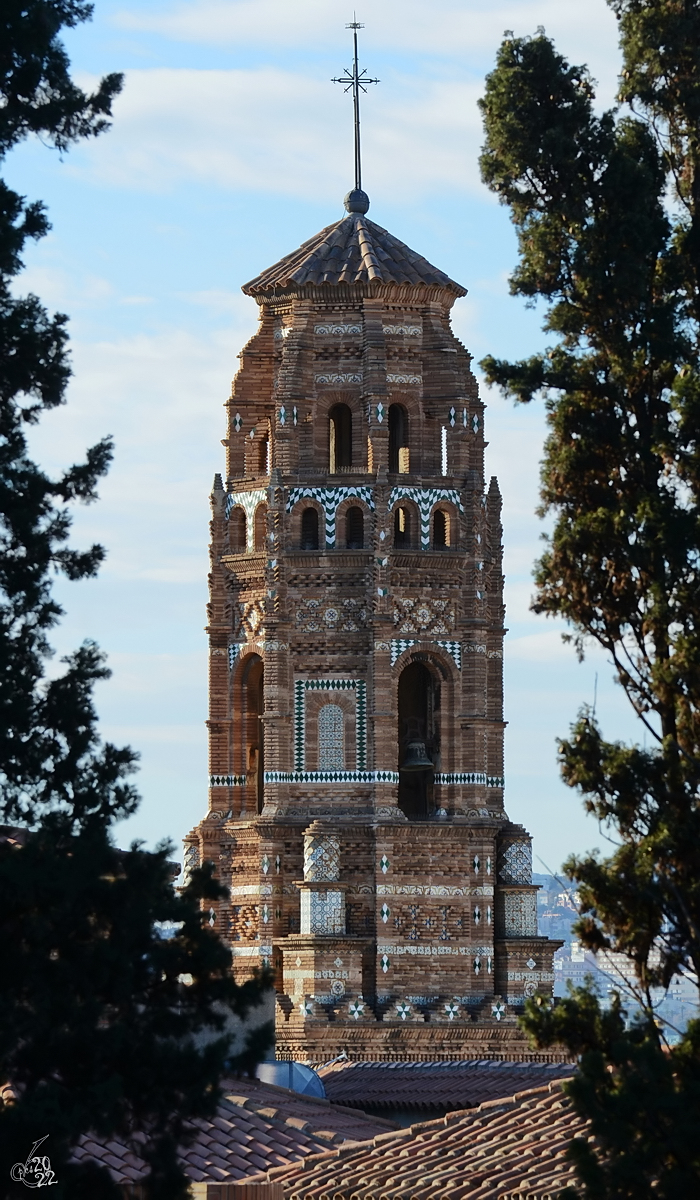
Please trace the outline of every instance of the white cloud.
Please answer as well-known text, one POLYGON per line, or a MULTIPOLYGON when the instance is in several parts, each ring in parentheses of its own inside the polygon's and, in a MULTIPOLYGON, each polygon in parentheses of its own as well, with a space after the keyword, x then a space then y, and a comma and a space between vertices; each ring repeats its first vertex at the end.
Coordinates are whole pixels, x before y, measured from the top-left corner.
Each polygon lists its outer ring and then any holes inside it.
MULTIPOLYGON (((506 28, 521 36, 534 33, 539 25, 577 60, 606 61, 606 42, 615 40, 615 18, 603 0, 512 0, 508 3, 492 4, 470 0, 436 0, 429 5, 423 0, 375 0, 365 16, 365 30, 362 34, 362 62, 369 64, 371 74, 379 73, 379 58, 384 51, 416 52, 441 58, 485 56, 492 58, 506 28)), ((350 38, 343 28, 348 16, 332 0, 245 0, 197 0, 150 12, 125 8, 112 19, 119 28, 159 34, 180 41, 240 47, 252 46, 334 50, 341 63, 350 58, 350 38)))
MULTIPOLYGON (((119 28, 195 44, 231 45, 235 57, 230 70, 167 66, 127 71, 125 90, 115 103, 115 121, 110 136, 80 148, 67 168, 104 186, 159 192, 171 190, 184 181, 205 183, 233 191, 259 190, 276 194, 336 201, 348 184, 352 142, 350 97, 329 82, 331 74, 342 70, 343 57, 332 67, 327 51, 349 56, 350 45, 337 4, 328 0, 229 0, 223 3, 201 1, 153 10, 124 10, 113 18, 119 28), (299 63, 301 46, 310 62, 299 63)), ((476 103, 505 29, 527 34, 543 24, 569 58, 588 61, 600 82, 601 102, 612 102, 619 67, 614 18, 604 0, 522 0, 494 6, 460 0, 375 0, 363 39, 363 59, 382 80, 363 101, 363 159, 370 194, 391 196, 410 183, 412 198, 451 190, 487 194, 477 175, 482 126, 476 103)))
MULTIPOLYGON (((351 157, 351 106, 348 98, 322 81, 270 66, 251 70, 205 70, 164 68, 128 71, 124 91, 115 104, 115 122, 109 137, 80 148, 67 170, 105 186, 160 192, 186 182, 208 183, 231 191, 254 190, 301 197, 327 197, 334 203, 348 186, 351 157)), ((409 180, 414 195, 446 189, 481 190, 477 167, 481 122, 476 106, 479 84, 462 80, 421 80, 410 74, 394 74, 392 89, 372 95, 372 120, 364 125, 363 156, 366 179, 372 178, 372 190, 390 194, 409 180)))
POLYGON ((521 637, 507 638, 507 653, 509 660, 522 662, 561 663, 573 666, 575 662, 574 650, 562 640, 561 631, 557 629, 521 637))
POLYGON ((202 581, 206 574, 207 496, 215 472, 224 469, 224 452, 219 442, 225 431, 224 405, 237 364, 236 354, 256 327, 256 306, 248 299, 233 297, 227 308, 234 313, 234 327, 197 336, 178 327, 153 336, 142 334, 109 342, 77 342, 73 348, 75 375, 70 385, 68 406, 47 414, 31 437, 33 451, 48 470, 58 470, 82 456, 86 446, 111 432, 116 446, 114 466, 100 486, 100 503, 75 511, 75 540, 82 542, 95 538, 108 544, 109 555, 102 573, 105 578, 126 578, 173 582, 202 581))

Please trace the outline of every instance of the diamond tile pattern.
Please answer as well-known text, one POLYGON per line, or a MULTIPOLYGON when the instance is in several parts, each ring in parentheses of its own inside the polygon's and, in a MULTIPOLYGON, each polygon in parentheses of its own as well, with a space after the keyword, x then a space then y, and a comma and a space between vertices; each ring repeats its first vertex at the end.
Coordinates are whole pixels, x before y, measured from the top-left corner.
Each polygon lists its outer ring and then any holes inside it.
POLYGON ((488 1101, 474 1110, 453 1112, 442 1118, 376 1137, 372 1143, 358 1146, 347 1145, 309 1158, 301 1164, 274 1169, 253 1179, 282 1183, 286 1200, 371 1200, 387 1198, 421 1200, 551 1200, 574 1181, 573 1165, 564 1158, 572 1137, 586 1134, 585 1124, 573 1111, 557 1082, 540 1088, 524 1091, 511 1098, 488 1101))

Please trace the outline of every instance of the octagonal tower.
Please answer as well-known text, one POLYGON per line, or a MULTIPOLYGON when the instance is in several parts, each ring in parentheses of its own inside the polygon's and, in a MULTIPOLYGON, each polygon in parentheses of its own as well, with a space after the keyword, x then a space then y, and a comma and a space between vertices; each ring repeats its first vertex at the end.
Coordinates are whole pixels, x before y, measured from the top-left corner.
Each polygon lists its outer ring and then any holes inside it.
POLYGON ((503 602, 501 500, 496 479, 484 480, 484 411, 467 352, 451 331, 450 308, 467 290, 367 218, 368 198, 358 190, 346 197, 346 215, 242 288, 259 303, 260 328, 244 349, 228 405, 227 468, 214 483, 210 581, 210 812, 186 840, 186 865, 211 860, 229 895, 209 915, 231 947, 234 974, 243 980, 255 965, 272 964, 277 982, 277 1055, 318 1064, 344 1051, 358 1059, 534 1058, 514 1021, 527 996, 552 991, 554 942, 538 936, 529 834, 508 819, 503 807, 503 602))

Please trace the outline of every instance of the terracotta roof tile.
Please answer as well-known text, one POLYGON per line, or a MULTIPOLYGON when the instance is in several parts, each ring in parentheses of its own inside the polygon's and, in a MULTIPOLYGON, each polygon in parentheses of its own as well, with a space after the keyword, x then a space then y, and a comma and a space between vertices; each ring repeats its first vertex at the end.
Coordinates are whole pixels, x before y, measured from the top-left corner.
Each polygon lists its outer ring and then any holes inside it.
MULTIPOLYGON (((327 1149, 338 1141, 354 1144, 396 1127, 390 1122, 355 1111, 330 1105, 329 1101, 300 1095, 256 1080, 236 1080, 223 1097, 213 1118, 194 1120, 188 1124, 195 1137, 181 1152, 180 1158, 188 1178, 196 1182, 235 1182, 256 1173, 298 1161, 304 1157, 327 1149)), ((136 1183, 147 1174, 147 1165, 131 1147, 114 1139, 102 1143, 93 1135, 87 1135, 73 1152, 76 1161, 93 1160, 108 1166, 116 1183, 136 1183)), ((140 1146, 145 1139, 139 1134, 132 1141, 140 1146)))
POLYGON ((466 1061, 394 1063, 356 1062, 336 1064, 319 1070, 328 1098, 333 1102, 350 1107, 431 1109, 460 1109, 477 1105, 492 1098, 511 1097, 524 1089, 530 1089, 567 1076, 573 1072, 573 1066, 559 1063, 551 1064, 534 1062, 466 1061))
POLYGON ((337 223, 330 225, 243 286, 243 292, 250 295, 281 290, 295 289, 312 284, 367 284, 373 282, 394 284, 427 285, 443 288, 460 296, 467 295, 464 288, 388 232, 364 216, 349 214, 337 223))
POLYGON ((548 1200, 573 1181, 573 1168, 564 1157, 572 1136, 585 1134, 586 1128, 562 1093, 558 1081, 504 1100, 487 1102, 476 1109, 462 1111, 391 1134, 378 1135, 370 1142, 312 1155, 296 1165, 272 1169, 250 1182, 282 1182, 287 1200, 385 1200, 409 1197, 413 1200, 548 1200))

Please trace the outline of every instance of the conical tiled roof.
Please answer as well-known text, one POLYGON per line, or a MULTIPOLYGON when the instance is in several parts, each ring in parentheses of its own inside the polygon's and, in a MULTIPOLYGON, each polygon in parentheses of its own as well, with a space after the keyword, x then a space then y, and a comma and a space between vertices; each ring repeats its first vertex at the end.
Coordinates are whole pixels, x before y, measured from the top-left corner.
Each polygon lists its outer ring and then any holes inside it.
POLYGON ((324 229, 301 246, 243 286, 242 291, 250 296, 266 292, 299 288, 309 285, 369 284, 426 285, 451 291, 457 296, 466 296, 466 289, 365 216, 350 212, 346 217, 324 229))

